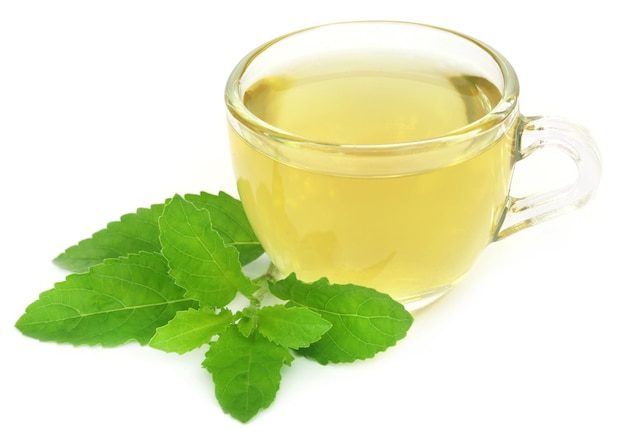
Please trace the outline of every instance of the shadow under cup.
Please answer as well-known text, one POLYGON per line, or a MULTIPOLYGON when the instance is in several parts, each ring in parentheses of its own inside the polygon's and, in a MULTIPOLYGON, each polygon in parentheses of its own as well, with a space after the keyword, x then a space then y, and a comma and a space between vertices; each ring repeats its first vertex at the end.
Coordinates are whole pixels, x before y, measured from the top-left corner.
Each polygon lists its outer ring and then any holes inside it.
POLYGON ((350 283, 373 287, 414 309, 430 303, 454 285, 472 265, 483 249, 491 242, 585 201, 597 183, 600 168, 594 144, 578 127, 564 124, 548 143, 542 137, 545 129, 551 130, 557 122, 548 118, 527 119, 518 114, 518 80, 510 64, 493 49, 464 35, 431 26, 397 22, 354 22, 319 26, 280 37, 251 52, 236 67, 227 82, 226 97, 233 164, 241 201, 253 228, 275 266, 284 275, 294 272, 302 281, 314 281, 324 276, 334 283, 350 283), (514 164, 541 146, 569 147, 576 164, 592 162, 573 186, 545 194, 539 204, 535 196, 519 199, 508 196, 514 164), (540 136, 524 147, 522 137, 540 136), (514 225, 502 227, 505 220, 511 219, 514 225))

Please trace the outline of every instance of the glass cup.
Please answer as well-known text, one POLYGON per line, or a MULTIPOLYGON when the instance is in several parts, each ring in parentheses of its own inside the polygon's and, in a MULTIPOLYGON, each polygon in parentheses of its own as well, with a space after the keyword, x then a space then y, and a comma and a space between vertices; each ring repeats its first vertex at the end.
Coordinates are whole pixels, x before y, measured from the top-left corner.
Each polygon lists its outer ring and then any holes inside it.
POLYGON ((326 277, 333 283, 351 283, 369 286, 392 296, 410 309, 420 308, 444 294, 465 274, 488 244, 585 203, 598 185, 601 161, 593 141, 585 129, 557 117, 524 117, 518 112, 518 78, 508 61, 490 46, 457 32, 417 23, 371 21, 328 24, 295 32, 266 43, 244 57, 229 77, 225 94, 234 171, 241 200, 253 228, 274 265, 284 275, 294 272, 304 282, 326 277), (512 197, 509 192, 515 164, 540 150, 553 149, 566 153, 578 167, 577 179, 569 186, 521 198, 512 197))

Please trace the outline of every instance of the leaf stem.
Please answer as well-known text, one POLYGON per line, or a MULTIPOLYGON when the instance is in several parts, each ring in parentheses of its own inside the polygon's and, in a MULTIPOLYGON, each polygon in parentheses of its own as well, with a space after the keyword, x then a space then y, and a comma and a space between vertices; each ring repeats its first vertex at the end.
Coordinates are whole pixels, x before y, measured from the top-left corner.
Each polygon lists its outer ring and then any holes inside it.
POLYGON ((280 279, 281 275, 275 265, 270 261, 270 262, 265 272, 256 278, 251 281, 257 283, 261 282, 262 283, 268 283, 266 281, 280 279))
POLYGON ((282 276, 274 264, 270 262, 265 272, 251 281, 260 286, 254 294, 249 297, 250 305, 245 308, 250 315, 254 315, 261 306, 262 303, 267 294, 271 294, 268 284, 270 281, 279 279, 282 276))

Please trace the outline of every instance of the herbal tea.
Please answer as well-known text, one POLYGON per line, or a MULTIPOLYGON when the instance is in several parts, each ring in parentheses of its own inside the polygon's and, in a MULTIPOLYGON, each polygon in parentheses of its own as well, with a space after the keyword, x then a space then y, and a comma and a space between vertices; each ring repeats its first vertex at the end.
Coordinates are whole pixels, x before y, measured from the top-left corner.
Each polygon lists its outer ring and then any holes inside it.
POLYGON ((501 98, 498 88, 484 78, 447 73, 434 66, 426 71, 421 65, 413 67, 405 60, 353 58, 324 60, 290 69, 288 74, 269 76, 251 85, 244 94, 244 105, 260 119, 294 136, 325 144, 346 145, 347 165, 339 172, 319 171, 338 156, 321 151, 304 166, 289 159, 289 134, 273 153, 262 152, 231 129, 232 152, 239 193, 250 222, 273 262, 283 274, 295 272, 302 281, 313 281, 326 276, 331 282, 365 284, 404 302, 452 285, 470 268, 477 256, 491 240, 504 212, 512 169, 514 140, 511 132, 500 133, 488 143, 469 147, 447 158, 444 144, 436 162, 429 163, 429 155, 417 152, 403 160, 403 170, 385 169, 385 173, 359 172, 362 162, 371 170, 386 159, 383 144, 401 144, 439 137, 464 128, 488 114, 501 98), (377 153, 372 153, 365 147, 354 149, 349 145, 376 145, 377 153), (413 166, 418 172, 406 173, 405 166, 413 166))

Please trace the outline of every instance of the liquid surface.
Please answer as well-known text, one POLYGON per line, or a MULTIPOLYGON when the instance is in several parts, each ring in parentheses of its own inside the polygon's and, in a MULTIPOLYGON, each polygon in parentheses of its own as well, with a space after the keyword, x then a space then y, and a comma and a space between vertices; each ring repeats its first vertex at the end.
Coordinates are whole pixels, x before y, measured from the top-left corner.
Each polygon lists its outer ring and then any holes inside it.
MULTIPOLYGON (((510 133, 481 148, 481 153, 431 171, 377 178, 335 175, 295 166, 279 158, 281 146, 275 145, 278 153, 273 157, 261 152, 231 130, 232 153, 240 196, 253 227, 274 263, 284 275, 294 271, 305 282, 328 276, 331 282, 367 285, 406 301, 451 285, 468 270, 477 256, 490 241, 503 212, 511 174, 513 137, 510 133)), ((372 63, 363 65, 362 73, 348 75, 330 61, 283 77, 269 77, 253 85, 245 96, 245 105, 260 118, 291 133, 324 142, 373 144, 406 142, 439 136, 458 129, 483 117, 499 100, 496 87, 481 78, 428 74, 409 76, 396 74, 396 68, 380 72, 372 63)), ((417 154, 402 159, 417 162, 422 158, 417 154)), ((332 157, 320 154, 318 162, 329 161, 332 157)))
POLYGON ((382 59, 374 62, 370 59, 356 58, 350 61, 343 60, 341 65, 360 66, 359 73, 343 71, 340 66, 330 62, 301 67, 289 76, 278 76, 268 77, 256 83, 247 90, 244 97, 245 105, 259 118, 283 130, 314 141, 341 144, 381 144, 410 142, 438 137, 457 130, 489 113, 501 97, 497 88, 482 78, 448 75, 434 69, 413 75, 402 72, 407 68, 397 60, 382 59), (385 70, 381 72, 381 63, 385 70))

